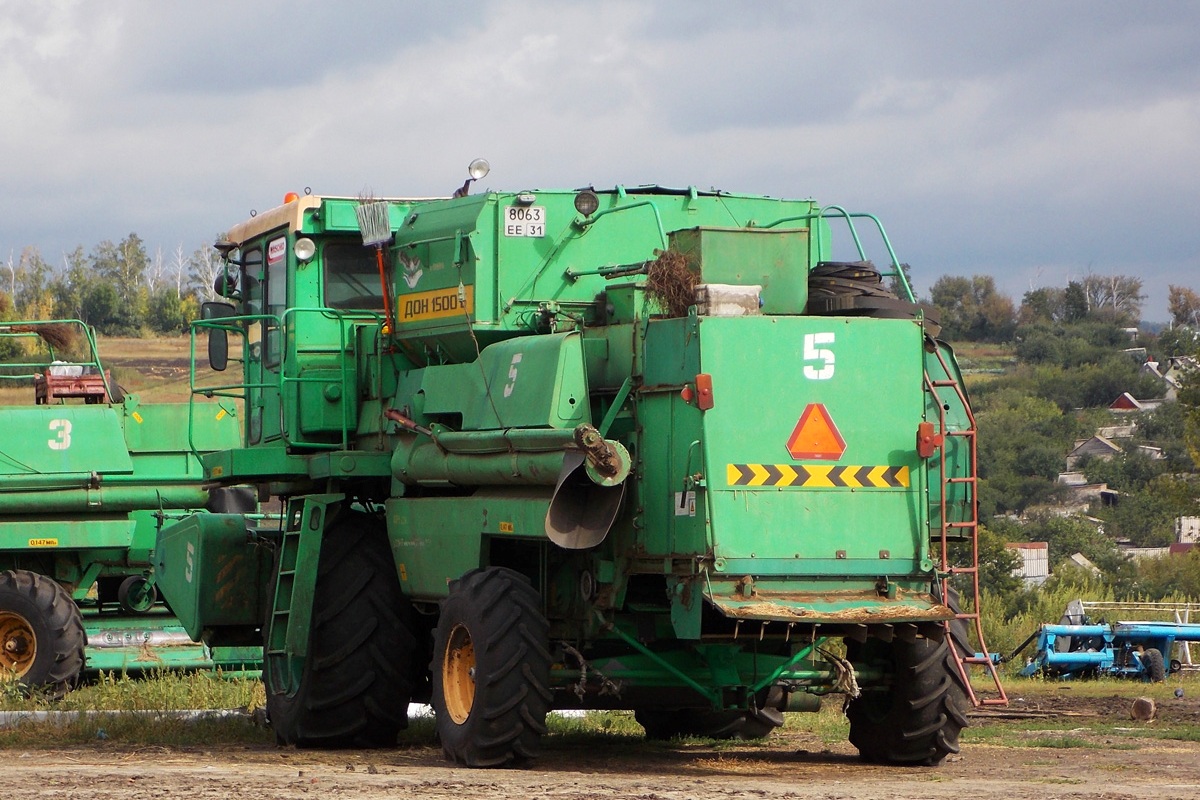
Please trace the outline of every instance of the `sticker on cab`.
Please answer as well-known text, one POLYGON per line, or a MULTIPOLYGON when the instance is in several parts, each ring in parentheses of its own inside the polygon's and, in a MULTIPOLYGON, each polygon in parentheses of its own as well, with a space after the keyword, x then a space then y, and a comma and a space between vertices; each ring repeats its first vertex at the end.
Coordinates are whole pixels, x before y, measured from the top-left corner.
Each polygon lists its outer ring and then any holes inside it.
POLYGON ((398 320, 400 324, 411 322, 469 315, 473 313, 473 285, 462 286, 462 295, 458 286, 402 295, 398 298, 397 308, 398 320))

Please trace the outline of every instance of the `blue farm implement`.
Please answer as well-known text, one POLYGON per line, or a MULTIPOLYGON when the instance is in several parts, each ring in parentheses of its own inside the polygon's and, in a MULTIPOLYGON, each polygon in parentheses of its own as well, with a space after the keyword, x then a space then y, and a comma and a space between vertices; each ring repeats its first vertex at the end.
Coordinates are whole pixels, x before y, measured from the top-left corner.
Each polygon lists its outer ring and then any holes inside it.
POLYGON ((1164 680, 1168 673, 1197 668, 1192 659, 1190 643, 1200 642, 1200 623, 1189 622, 1190 604, 1157 603, 1101 604, 1074 600, 1060 623, 1043 625, 1031 635, 1008 657, 1010 661, 1036 641, 1036 654, 1028 659, 1020 674, 1026 676, 1042 674, 1063 678, 1090 677, 1100 675, 1134 678, 1156 682, 1164 680), (1106 622, 1100 613, 1131 613, 1169 618, 1158 620, 1106 622))

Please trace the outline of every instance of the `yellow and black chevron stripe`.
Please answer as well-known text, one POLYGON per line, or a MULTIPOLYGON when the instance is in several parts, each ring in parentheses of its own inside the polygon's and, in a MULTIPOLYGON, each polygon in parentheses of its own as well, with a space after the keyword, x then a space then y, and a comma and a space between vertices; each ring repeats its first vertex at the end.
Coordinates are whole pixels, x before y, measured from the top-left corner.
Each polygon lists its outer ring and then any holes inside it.
POLYGON ((905 466, 856 466, 763 464, 727 464, 727 481, 729 486, 783 486, 809 488, 907 488, 910 484, 909 468, 905 466))

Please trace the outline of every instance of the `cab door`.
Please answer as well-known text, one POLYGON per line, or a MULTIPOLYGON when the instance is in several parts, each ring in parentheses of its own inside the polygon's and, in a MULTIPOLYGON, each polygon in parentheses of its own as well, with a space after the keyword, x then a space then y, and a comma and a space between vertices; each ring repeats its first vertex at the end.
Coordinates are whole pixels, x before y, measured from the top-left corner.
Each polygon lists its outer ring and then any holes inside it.
POLYGON ((282 439, 280 406, 281 376, 286 338, 284 327, 288 285, 288 250, 286 233, 281 231, 268 236, 243 250, 243 297, 247 328, 246 374, 248 415, 248 443, 254 445, 282 439))

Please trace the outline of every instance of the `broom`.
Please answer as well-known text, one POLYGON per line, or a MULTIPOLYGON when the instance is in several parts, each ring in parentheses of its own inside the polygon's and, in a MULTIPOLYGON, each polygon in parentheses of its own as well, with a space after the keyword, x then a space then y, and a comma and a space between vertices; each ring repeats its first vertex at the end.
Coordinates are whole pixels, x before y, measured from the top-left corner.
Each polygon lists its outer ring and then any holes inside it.
POLYGON ((389 289, 385 271, 383 245, 389 242, 392 237, 390 225, 389 202, 381 200, 377 201, 368 198, 361 198, 356 210, 356 215, 364 246, 375 246, 377 261, 383 299, 385 322, 383 330, 385 334, 391 332, 393 322, 389 289))
POLYGON ((35 333, 55 349, 65 351, 70 349, 75 343, 77 334, 75 326, 63 323, 50 323, 41 325, 15 325, 3 326, 8 330, 15 333, 35 333))

